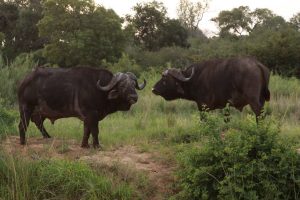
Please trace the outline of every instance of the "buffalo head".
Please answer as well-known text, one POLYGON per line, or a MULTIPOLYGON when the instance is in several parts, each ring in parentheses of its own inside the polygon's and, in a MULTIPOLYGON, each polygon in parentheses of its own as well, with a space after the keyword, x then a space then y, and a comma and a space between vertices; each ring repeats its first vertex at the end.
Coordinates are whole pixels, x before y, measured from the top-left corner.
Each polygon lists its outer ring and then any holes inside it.
POLYGON ((111 80, 107 85, 103 86, 100 85, 100 79, 97 83, 97 87, 99 90, 108 92, 108 99, 111 100, 117 100, 121 101, 121 102, 129 105, 129 106, 137 102, 138 98, 138 96, 135 89, 141 90, 146 86, 146 82, 145 78, 143 84, 138 84, 137 78, 132 72, 120 73, 120 72, 115 74, 111 80))
POLYGON ((183 97, 185 93, 183 88, 182 85, 184 82, 188 82, 193 76, 194 74, 194 70, 192 67, 192 71, 190 76, 189 77, 185 77, 181 70, 173 68, 167 70, 162 73, 162 77, 154 86, 152 90, 154 94, 162 96, 165 100, 172 100, 183 97))

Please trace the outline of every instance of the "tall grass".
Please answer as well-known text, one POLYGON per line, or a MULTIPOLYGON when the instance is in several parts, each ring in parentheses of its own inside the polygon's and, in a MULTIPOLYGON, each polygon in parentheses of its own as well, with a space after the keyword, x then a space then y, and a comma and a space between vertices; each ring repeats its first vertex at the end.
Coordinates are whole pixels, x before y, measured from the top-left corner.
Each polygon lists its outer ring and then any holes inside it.
POLYGON ((68 199, 72 200, 77 199, 97 199, 101 200, 122 199, 132 199, 132 192, 130 187, 124 183, 115 182, 105 177, 102 173, 97 173, 87 165, 83 163, 58 160, 44 160, 31 162, 18 158, 18 159, 1 153, 0 160, 0 199, 11 200, 46 199, 68 199))

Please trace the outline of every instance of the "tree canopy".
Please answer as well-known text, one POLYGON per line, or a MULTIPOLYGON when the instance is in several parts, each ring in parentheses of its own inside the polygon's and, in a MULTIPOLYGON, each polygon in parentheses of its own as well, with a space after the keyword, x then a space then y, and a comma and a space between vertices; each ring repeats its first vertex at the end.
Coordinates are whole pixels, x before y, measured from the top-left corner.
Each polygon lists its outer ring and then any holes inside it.
POLYGON ((2 34, 2 44, 1 48, 3 56, 10 60, 15 58, 19 54, 23 52, 28 52, 43 48, 46 39, 39 37, 38 30, 36 25, 38 21, 42 18, 41 0, 29 0, 25 1, 15 0, 10 1, 0 1, 0 31, 2 34))
POLYGON ((71 0, 49 0, 44 2, 44 17, 39 21, 38 26, 41 36, 49 38, 49 43, 47 43, 43 52, 45 57, 52 63, 57 63, 61 66, 68 67, 81 64, 88 65, 100 65, 102 60, 105 59, 108 61, 115 61, 120 57, 124 47, 124 36, 121 27, 122 20, 113 10, 107 9, 101 6, 96 6, 92 0, 77 1, 71 0))
POLYGON ((178 46, 187 47, 188 45, 187 39, 188 37, 187 30, 183 28, 180 24, 178 20, 173 19, 169 19, 166 15, 166 9, 163 4, 156 1, 145 3, 140 4, 139 2, 133 9, 135 12, 133 16, 127 16, 128 27, 132 27, 132 33, 136 44, 141 46, 145 49, 152 51, 158 50, 165 46, 170 46, 174 45, 178 46))
POLYGON ((275 72, 283 75, 300 77, 299 53, 300 49, 300 13, 295 13, 288 22, 281 16, 277 15, 267 8, 260 8, 253 10, 246 6, 242 6, 228 10, 221 11, 213 20, 219 28, 220 32, 211 37, 206 36, 197 25, 207 10, 209 0, 181 0, 177 8, 178 19, 172 19, 168 17, 166 9, 161 1, 153 1, 136 4, 133 8, 133 14, 128 15, 124 18, 119 17, 112 9, 107 9, 102 6, 95 4, 94 0, 0 0, 0 55, 5 62, 12 62, 19 55, 30 52, 34 61, 40 64, 48 63, 57 65, 61 67, 71 67, 79 65, 101 66, 106 67, 114 66, 114 69, 123 70, 145 70, 149 67, 173 66, 180 67, 207 59, 236 56, 253 56, 257 58, 275 72), (125 63, 132 65, 124 68, 125 63))

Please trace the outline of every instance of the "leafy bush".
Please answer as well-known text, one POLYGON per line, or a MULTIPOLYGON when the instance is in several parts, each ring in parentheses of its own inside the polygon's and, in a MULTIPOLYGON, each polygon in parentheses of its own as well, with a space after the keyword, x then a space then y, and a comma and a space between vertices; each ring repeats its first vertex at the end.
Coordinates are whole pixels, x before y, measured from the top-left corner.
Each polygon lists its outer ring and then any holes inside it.
POLYGON ((180 157, 182 168, 179 174, 182 188, 182 192, 175 199, 281 199, 300 199, 300 158, 293 146, 292 142, 286 139, 283 140, 278 134, 280 130, 278 125, 270 119, 266 119, 257 125, 254 118, 249 118, 243 121, 236 121, 228 125, 221 125, 220 119, 214 115, 209 115, 205 123, 201 123, 200 131, 208 140, 200 147, 194 147, 184 152, 180 157), (221 132, 224 137, 219 137, 221 132))

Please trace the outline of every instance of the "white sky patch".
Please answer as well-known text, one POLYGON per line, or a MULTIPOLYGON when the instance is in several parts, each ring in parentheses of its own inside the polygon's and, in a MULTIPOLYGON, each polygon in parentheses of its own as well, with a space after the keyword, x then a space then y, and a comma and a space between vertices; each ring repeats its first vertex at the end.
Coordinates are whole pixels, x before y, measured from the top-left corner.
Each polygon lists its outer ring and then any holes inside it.
MULTIPOLYGON (((198 27, 206 33, 206 34, 211 35, 218 32, 218 30, 214 22, 210 21, 210 19, 216 17, 220 11, 226 10, 230 10, 237 7, 242 6, 249 6, 251 10, 258 8, 267 8, 271 10, 276 14, 281 16, 288 20, 296 13, 300 12, 300 0, 211 0, 209 4, 209 10, 205 13, 203 18, 198 27)), ((110 8, 114 10, 119 16, 123 17, 127 14, 133 14, 132 8, 138 3, 146 2, 150 2, 153 0, 95 0, 97 3, 102 5, 106 8, 110 8)), ((179 4, 179 0, 158 0, 159 2, 163 2, 168 12, 168 16, 171 18, 177 18, 177 8, 179 4)))

